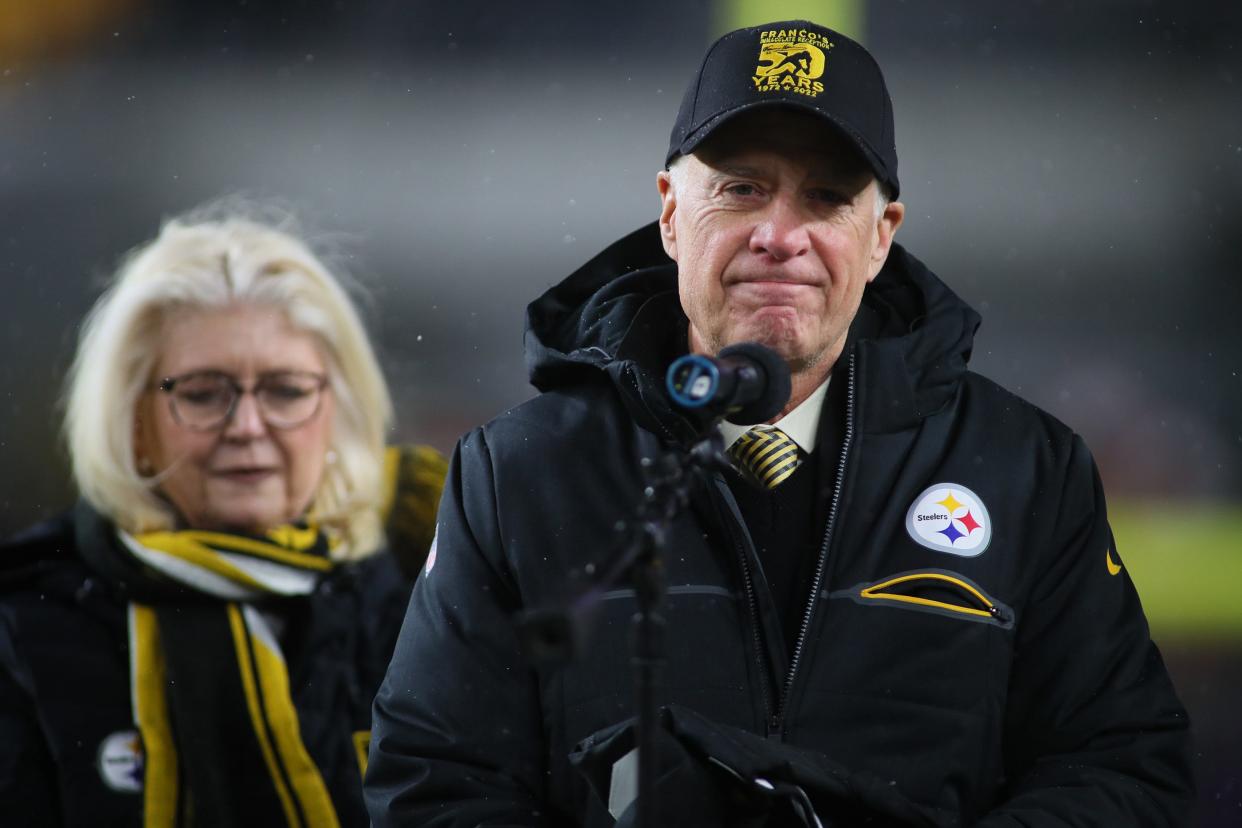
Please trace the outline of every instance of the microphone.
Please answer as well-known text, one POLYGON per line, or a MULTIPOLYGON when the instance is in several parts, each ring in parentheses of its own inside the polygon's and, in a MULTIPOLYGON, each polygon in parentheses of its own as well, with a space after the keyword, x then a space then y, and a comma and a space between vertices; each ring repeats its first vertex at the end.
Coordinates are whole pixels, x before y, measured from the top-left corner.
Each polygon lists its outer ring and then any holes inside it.
POLYGON ((776 352, 758 343, 750 342, 725 347, 715 358, 697 354, 690 354, 679 358, 670 365, 666 375, 666 388, 674 403, 683 408, 703 413, 714 419, 722 417, 730 422, 741 425, 764 422, 777 415, 788 401, 791 393, 791 380, 788 366, 776 352))

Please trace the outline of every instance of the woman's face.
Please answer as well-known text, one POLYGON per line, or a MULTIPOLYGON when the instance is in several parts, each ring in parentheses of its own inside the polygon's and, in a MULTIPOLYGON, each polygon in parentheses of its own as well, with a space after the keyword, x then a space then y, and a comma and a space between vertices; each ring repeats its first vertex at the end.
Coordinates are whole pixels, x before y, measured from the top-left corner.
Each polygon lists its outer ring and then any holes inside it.
POLYGON ((189 528, 260 532, 303 516, 315 495, 327 462, 334 404, 325 380, 326 362, 313 336, 292 328, 284 314, 276 309, 239 306, 223 309, 173 312, 164 320, 151 387, 141 396, 136 415, 136 462, 145 475, 158 475, 159 488, 189 528), (234 396, 231 412, 217 426, 204 428, 214 410, 223 416, 234 396))

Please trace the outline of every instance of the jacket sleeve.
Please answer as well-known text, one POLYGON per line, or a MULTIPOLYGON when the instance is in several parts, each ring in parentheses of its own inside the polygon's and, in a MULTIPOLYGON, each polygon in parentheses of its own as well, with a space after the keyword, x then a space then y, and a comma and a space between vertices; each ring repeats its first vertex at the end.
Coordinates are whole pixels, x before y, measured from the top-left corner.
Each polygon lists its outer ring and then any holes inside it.
POLYGON ((374 826, 460 826, 539 825, 548 821, 540 806, 544 753, 537 681, 522 657, 512 617, 521 604, 503 555, 491 458, 481 429, 464 436, 453 456, 438 515, 437 533, 422 574, 418 578, 390 666, 374 703, 372 736, 365 786, 367 806, 374 826))
POLYGON ((20 663, 5 614, 0 607, 0 814, 22 816, 22 824, 52 826, 61 824, 57 800, 55 771, 37 716, 29 676, 20 663))
POLYGON ((1076 435, 1067 461, 1066 480, 1060 491, 1048 490, 1044 495, 1060 498, 1049 556, 1040 558, 1042 568, 1019 623, 1005 724, 1006 800, 979 823, 980 828, 1064 828, 1068 826, 1175 826, 1185 824, 1193 795, 1187 715, 1177 697, 1148 627, 1131 579, 1122 565, 1108 524, 1100 477, 1084 444, 1076 435))

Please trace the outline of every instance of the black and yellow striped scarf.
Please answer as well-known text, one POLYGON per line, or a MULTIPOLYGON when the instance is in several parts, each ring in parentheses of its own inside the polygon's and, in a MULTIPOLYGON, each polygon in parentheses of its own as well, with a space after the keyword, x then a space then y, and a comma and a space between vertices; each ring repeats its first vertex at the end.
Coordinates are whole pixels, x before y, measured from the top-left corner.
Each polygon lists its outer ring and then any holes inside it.
POLYGON ((148 828, 178 828, 182 826, 338 826, 338 820, 324 780, 303 743, 291 695, 287 669, 275 634, 255 603, 269 597, 307 595, 332 567, 323 535, 311 528, 282 527, 261 538, 193 530, 130 535, 119 533, 123 545, 136 561, 191 590, 191 600, 128 604, 132 705, 145 750, 144 825, 148 828))

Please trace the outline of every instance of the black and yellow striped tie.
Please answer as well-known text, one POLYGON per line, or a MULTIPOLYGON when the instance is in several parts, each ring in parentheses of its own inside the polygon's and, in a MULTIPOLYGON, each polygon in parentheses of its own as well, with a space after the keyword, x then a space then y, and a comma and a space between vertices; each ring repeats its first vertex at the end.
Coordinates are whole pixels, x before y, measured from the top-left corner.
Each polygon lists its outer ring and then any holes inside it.
POLYGON ((803 459, 798 445, 780 429, 765 424, 751 428, 731 445, 728 452, 738 467, 748 473, 765 488, 773 489, 784 481, 798 468, 803 459))

